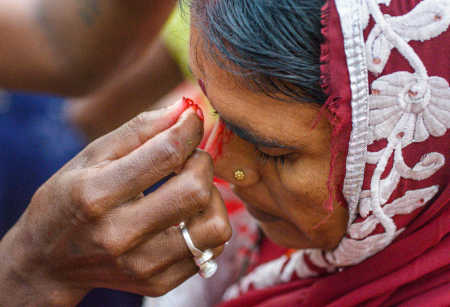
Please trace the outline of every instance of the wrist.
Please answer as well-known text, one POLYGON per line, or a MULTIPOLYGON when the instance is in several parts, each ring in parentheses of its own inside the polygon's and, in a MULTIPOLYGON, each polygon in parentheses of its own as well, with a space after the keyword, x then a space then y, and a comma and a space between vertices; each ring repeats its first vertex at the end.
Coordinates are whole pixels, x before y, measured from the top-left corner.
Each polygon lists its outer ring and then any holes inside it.
POLYGON ((40 262, 32 257, 33 252, 28 253, 27 246, 15 225, 0 241, 0 257, 2 265, 0 267, 0 306, 71 306, 75 306, 84 296, 88 290, 75 288, 53 278, 51 274, 46 271, 44 266, 37 263, 40 262))

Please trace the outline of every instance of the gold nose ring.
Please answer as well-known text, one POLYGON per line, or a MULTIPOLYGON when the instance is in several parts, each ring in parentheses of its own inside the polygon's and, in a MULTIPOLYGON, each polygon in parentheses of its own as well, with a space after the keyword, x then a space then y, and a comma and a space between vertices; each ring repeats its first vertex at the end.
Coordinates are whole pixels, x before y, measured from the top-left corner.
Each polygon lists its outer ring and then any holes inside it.
POLYGON ((238 169, 234 171, 234 177, 236 181, 241 181, 245 180, 246 176, 246 175, 243 169, 238 169))

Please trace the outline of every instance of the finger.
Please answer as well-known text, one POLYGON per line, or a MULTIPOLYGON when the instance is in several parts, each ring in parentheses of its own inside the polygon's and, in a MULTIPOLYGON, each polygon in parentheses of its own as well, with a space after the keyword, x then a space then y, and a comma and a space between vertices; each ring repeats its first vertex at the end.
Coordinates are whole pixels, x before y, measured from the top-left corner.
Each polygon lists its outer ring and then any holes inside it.
MULTIPOLYGON (((92 275, 92 271, 98 272, 98 278, 91 286, 94 288, 108 288, 135 293, 148 296, 159 296, 164 294, 177 286, 198 272, 198 268, 192 258, 184 258, 178 261, 166 265, 158 271, 154 271, 149 274, 144 274, 143 268, 148 261, 146 254, 141 254, 136 258, 134 267, 129 265, 125 267, 121 264, 112 275, 109 263, 103 266, 97 265, 88 271, 83 269, 81 273, 77 272, 83 277, 88 278, 92 275)), ((155 262, 165 258, 163 257, 157 260, 153 259, 155 262)), ((174 231, 180 231, 174 227, 174 231)))
POLYGON ((155 111, 143 112, 118 128, 93 142, 86 148, 85 153, 90 159, 90 163, 95 164, 101 161, 110 160, 115 160, 126 155, 134 150, 159 133, 167 129, 176 123, 179 117, 184 111, 186 106, 181 99, 170 106, 155 111))
POLYGON ((96 230, 95 240, 108 240, 112 241, 101 244, 106 246, 115 245, 117 255, 128 250, 147 238, 149 234, 156 233, 166 229, 206 210, 211 201, 213 185, 213 166, 211 158, 207 153, 197 150, 188 160, 180 174, 171 178, 156 191, 148 195, 113 209, 106 213, 98 222, 96 230))
MULTIPOLYGON (((125 253, 119 257, 121 263, 125 271, 131 272, 140 278, 150 277, 165 270, 173 264, 187 258, 192 260, 193 256, 188 248, 179 228, 175 226, 169 228, 150 237, 146 241, 135 248, 125 253)), ((228 241, 231 236, 231 227, 229 223, 226 211, 223 207, 223 203, 217 190, 215 190, 211 206, 207 210, 203 216, 191 220, 188 226, 188 230, 193 241, 197 248, 204 250, 211 248, 216 256, 222 252, 224 243, 228 241)))
POLYGON ((80 195, 80 203, 96 208, 95 212, 102 212, 106 209, 134 198, 140 193, 181 167, 192 153, 202 137, 202 123, 191 108, 181 115, 177 123, 168 129, 160 133, 129 154, 119 159, 106 164, 88 169, 87 175, 79 179, 80 183, 74 187, 74 196, 80 195))
POLYGON ((192 257, 181 235, 180 229, 176 226, 173 226, 152 236, 148 236, 147 241, 118 257, 118 262, 123 272, 128 272, 137 279, 141 280, 145 280, 165 271, 172 265, 185 259, 192 259, 192 257))
POLYGON ((228 213, 220 194, 216 187, 213 187, 213 194, 210 207, 202 214, 191 218, 187 224, 187 227, 193 242, 195 246, 201 250, 204 250, 210 248, 219 248, 218 251, 231 237, 232 231, 228 216, 228 213))
POLYGON ((155 297, 163 295, 172 290, 181 284, 189 278, 198 272, 198 268, 195 264, 193 260, 186 258, 172 265, 166 270, 142 283, 141 290, 141 294, 146 296, 155 297))

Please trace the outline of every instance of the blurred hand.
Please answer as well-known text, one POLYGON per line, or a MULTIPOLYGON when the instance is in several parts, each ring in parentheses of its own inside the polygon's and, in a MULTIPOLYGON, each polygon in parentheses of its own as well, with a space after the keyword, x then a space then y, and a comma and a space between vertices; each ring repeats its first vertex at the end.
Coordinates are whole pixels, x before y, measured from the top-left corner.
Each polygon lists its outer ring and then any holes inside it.
POLYGON ((149 296, 159 296, 172 289, 197 272, 197 268, 179 230, 175 225, 185 220, 195 245, 201 249, 212 248, 216 255, 220 253, 224 243, 231 237, 231 229, 223 202, 213 183, 213 165, 209 155, 196 149, 203 135, 202 123, 191 108, 183 112, 179 103, 166 109, 141 114, 116 130, 96 140, 46 182, 34 195, 27 210, 19 221, 1 241, 0 250, 2 265, 0 272, 0 306, 40 306, 38 299, 45 299, 45 306, 73 306, 92 288, 101 287, 123 290, 149 296), (146 196, 141 193, 170 174, 175 174, 156 191, 146 196), (36 304, 29 302, 30 297, 36 304))

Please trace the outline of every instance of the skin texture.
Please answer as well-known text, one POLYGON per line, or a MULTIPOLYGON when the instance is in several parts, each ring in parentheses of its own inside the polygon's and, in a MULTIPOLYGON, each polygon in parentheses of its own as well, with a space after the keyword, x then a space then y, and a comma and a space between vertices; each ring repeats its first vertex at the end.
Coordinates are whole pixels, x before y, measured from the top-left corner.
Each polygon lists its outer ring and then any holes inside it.
MULTIPOLYGON (((75 306, 92 288, 101 287, 122 290, 150 296, 163 295, 197 272, 197 268, 177 226, 180 221, 185 221, 195 245, 202 249, 211 248, 217 256, 231 235, 231 229, 223 202, 213 183, 213 166, 210 156, 196 149, 203 135, 202 122, 191 107, 187 111, 181 101, 168 109, 143 113, 106 135, 94 141, 39 188, 19 222, 0 240, 0 306, 75 306), (143 197, 142 192, 168 175, 173 176, 153 193, 143 197)), ((83 95, 99 87, 116 72, 124 71, 126 67, 143 61, 142 52, 147 49, 173 6, 173 1, 109 0, 8 0, 0 2, 0 35, 8 44, 0 44, 0 88, 42 91, 66 95, 83 95)), ((125 119, 115 118, 115 125, 119 125, 125 119)), ((138 72, 130 68, 131 75, 138 72)))
MULTIPOLYGON (((180 221, 185 221, 194 242, 201 249, 212 248, 216 256, 220 254, 224 243, 231 237, 231 229, 223 202, 213 183, 213 166, 210 156, 196 149, 203 135, 202 122, 191 107, 187 111, 181 101, 168 109, 142 113, 108 134, 94 141, 39 188, 19 222, 0 240, 0 306, 75 306, 92 288, 101 287, 122 290, 150 296, 163 295, 197 272, 197 268, 177 226, 180 221), (142 192, 168 175, 173 176, 156 191, 144 197, 142 192)), ((9 44, 0 44, 0 88, 42 91, 66 95, 83 95, 101 86, 106 79, 143 59, 142 55, 158 32, 173 6, 174 1, 108 0, 29 0, 19 1, 8 0, 0 2, 0 35, 9 44)), ((115 125, 119 125, 123 118, 115 119, 115 125)))
POLYGON ((195 149, 203 135, 202 124, 192 107, 183 112, 184 106, 181 102, 166 109, 144 113, 91 144, 47 181, 35 194, 23 216, 1 241, 0 248, 2 263, 0 270, 0 306, 74 306, 91 288, 102 287, 122 290, 150 296, 159 296, 172 289, 197 272, 197 268, 176 224, 185 221, 196 246, 201 249, 212 248, 216 255, 220 254, 226 241, 230 239, 231 231, 225 207, 219 193, 213 184, 213 164, 208 154, 195 149), (173 176, 156 191, 146 196, 141 193, 157 182, 175 172, 173 176))
POLYGON ((109 0, 26 0, 20 1, 6 0, 0 2, 0 35, 7 44, 0 44, 0 84, 2 88, 49 92, 69 96, 85 95, 103 84, 117 68, 131 63, 139 58, 156 36, 174 6, 175 1, 109 0))
MULTIPOLYGON (((159 37, 145 53, 143 57, 131 65, 118 70, 104 86, 87 96, 69 100, 69 106, 66 110, 68 119, 79 128, 88 138, 92 140, 116 128, 143 111, 160 108, 158 102, 168 93, 183 81, 184 77, 177 64, 164 44, 163 39, 159 37)), ((169 104, 173 103, 174 99, 170 99, 169 104)))
POLYGON ((241 85, 243 81, 217 66, 215 61, 208 54, 208 45, 194 25, 191 29, 191 69, 196 76, 204 82, 204 89, 211 103, 223 120, 237 127, 230 129, 235 133, 227 143, 223 145, 223 154, 215 160, 215 175, 220 177, 234 184, 234 191, 246 204, 249 211, 259 222, 266 235, 278 244, 293 248, 316 248, 331 249, 337 246, 345 231, 348 218, 347 209, 334 203, 334 211, 330 213, 323 206, 329 195, 326 185, 329 173, 330 157, 330 126, 324 115, 313 130, 314 121, 319 117, 320 106, 309 103, 288 102, 271 98, 264 94, 251 91, 241 85), (243 169, 247 175, 245 181, 236 181, 233 176, 235 169, 243 169), (272 159, 284 155, 284 163, 272 159), (261 152, 271 157, 261 158, 261 152))

